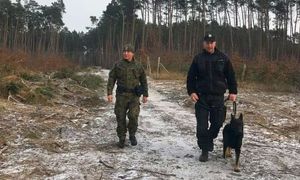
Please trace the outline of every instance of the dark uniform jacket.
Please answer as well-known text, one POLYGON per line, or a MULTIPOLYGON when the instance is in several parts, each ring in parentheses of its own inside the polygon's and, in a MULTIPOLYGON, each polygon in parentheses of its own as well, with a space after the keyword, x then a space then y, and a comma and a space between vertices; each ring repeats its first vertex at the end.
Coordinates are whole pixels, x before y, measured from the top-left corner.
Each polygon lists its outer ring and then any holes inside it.
POLYGON ((228 57, 217 49, 215 49, 215 52, 211 54, 204 50, 203 52, 195 56, 189 70, 187 78, 187 89, 189 96, 193 93, 201 94, 222 95, 229 89, 229 94, 237 94, 237 83, 235 78, 235 74, 231 63, 228 57))

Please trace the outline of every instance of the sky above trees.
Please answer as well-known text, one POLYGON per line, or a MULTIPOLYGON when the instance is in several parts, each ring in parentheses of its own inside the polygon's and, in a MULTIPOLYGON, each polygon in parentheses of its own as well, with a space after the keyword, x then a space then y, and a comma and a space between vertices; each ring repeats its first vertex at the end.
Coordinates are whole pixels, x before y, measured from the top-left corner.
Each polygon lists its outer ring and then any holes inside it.
MULTIPOLYGON (((68 29, 72 31, 73 30, 87 32, 86 27, 91 25, 90 16, 94 16, 99 17, 106 8, 106 7, 111 0, 88 0, 84 1, 80 0, 64 0, 65 5, 66 9, 66 12, 67 13, 63 14, 63 19, 65 24, 68 28, 68 29)), ((51 3, 57 1, 55 0, 36 0, 39 4, 44 5, 51 5, 51 3)))

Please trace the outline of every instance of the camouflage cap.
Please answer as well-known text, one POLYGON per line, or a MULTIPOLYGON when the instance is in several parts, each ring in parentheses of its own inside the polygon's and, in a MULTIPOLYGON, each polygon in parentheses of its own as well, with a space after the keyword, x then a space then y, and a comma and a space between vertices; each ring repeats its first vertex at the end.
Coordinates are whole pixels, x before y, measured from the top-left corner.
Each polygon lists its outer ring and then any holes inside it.
POLYGON ((123 48, 123 52, 124 51, 134 52, 134 48, 132 44, 125 44, 123 48))

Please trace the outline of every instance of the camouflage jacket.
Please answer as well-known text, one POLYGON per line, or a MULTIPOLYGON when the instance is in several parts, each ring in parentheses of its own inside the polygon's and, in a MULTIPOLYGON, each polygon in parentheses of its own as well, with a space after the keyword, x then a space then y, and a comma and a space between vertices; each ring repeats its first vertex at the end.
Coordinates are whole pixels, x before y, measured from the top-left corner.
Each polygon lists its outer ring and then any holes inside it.
POLYGON ((115 64, 109 74, 109 76, 107 86, 107 95, 111 95, 115 84, 117 81, 117 86, 125 87, 125 88, 129 89, 133 89, 137 86, 141 85, 143 87, 144 91, 143 96, 149 97, 148 96, 148 88, 146 75, 144 70, 141 64, 135 61, 134 60, 130 62, 125 60, 121 60, 115 64))

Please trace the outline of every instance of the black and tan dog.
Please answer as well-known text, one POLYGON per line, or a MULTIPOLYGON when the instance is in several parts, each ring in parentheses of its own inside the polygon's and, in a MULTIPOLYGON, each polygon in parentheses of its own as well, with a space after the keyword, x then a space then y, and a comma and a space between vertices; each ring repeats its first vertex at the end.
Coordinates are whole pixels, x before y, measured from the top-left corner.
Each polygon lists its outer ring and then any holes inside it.
POLYGON ((236 105, 234 101, 234 114, 231 114, 231 119, 230 123, 226 124, 223 130, 223 156, 224 158, 231 157, 231 149, 233 149, 235 150, 236 158, 234 169, 235 172, 240 172, 240 166, 239 168, 240 163, 239 162, 241 150, 243 135, 244 137, 243 126, 243 116, 241 113, 238 119, 235 117, 236 111, 236 105))

